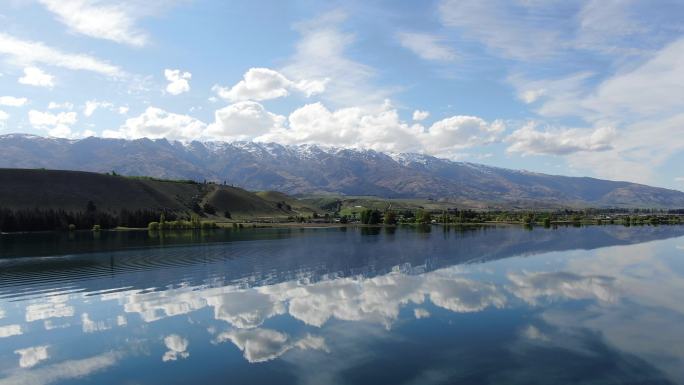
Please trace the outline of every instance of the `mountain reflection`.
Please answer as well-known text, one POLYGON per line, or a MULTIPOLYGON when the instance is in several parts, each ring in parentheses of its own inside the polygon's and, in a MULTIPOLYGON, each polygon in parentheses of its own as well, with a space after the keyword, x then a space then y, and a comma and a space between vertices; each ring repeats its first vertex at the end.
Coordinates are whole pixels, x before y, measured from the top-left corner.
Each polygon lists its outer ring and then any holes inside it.
MULTIPOLYGON (((684 319, 684 306, 670 297, 684 289, 684 272, 671 260, 681 239, 667 240, 684 234, 683 227, 596 227, 525 231, 510 227, 446 233, 435 231, 414 236, 413 231, 399 228, 395 233, 329 230, 300 234, 292 238, 114 252, 65 257, 65 262, 54 260, 44 269, 36 259, 3 261, 0 308, 0 371, 0 384, 65 382, 132 365, 130 360, 153 356, 169 369, 210 353, 222 355, 237 351, 247 363, 263 365, 283 360, 302 382, 351 382, 343 376, 359 362, 408 353, 403 348, 391 349, 400 342, 424 349, 423 343, 444 344, 467 330, 483 339, 478 342, 463 335, 459 344, 433 347, 432 357, 415 380, 430 372, 436 383, 449 382, 464 374, 441 362, 456 349, 488 350, 504 362, 513 356, 536 361, 541 353, 552 367, 570 358, 587 367, 603 368, 591 378, 619 378, 642 374, 647 382, 684 381, 684 350, 684 335, 678 327, 684 319), (83 350, 68 349, 64 341, 83 341, 83 350), (311 362, 316 362, 329 378, 312 373, 311 362), (65 369, 67 364, 83 369, 65 369), (496 342, 487 334, 498 335, 496 342)), ((506 367, 503 373, 523 377, 522 369, 506 367)), ((478 360, 472 367, 493 364, 478 360)))

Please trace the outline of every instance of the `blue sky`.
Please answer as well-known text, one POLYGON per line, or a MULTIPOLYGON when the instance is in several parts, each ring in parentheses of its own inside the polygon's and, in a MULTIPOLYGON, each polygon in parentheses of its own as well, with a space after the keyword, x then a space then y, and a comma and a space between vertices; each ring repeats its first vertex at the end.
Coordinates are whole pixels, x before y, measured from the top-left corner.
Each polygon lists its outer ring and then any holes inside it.
POLYGON ((329 146, 367 148, 389 152, 420 152, 447 158, 550 173, 635 181, 684 190, 684 22, 684 2, 675 0, 641 1, 442 0, 434 1, 183 1, 7 0, 0 7, 0 134, 19 132, 76 139, 92 135, 117 138, 162 137, 178 140, 273 141, 285 144, 314 143, 329 146))

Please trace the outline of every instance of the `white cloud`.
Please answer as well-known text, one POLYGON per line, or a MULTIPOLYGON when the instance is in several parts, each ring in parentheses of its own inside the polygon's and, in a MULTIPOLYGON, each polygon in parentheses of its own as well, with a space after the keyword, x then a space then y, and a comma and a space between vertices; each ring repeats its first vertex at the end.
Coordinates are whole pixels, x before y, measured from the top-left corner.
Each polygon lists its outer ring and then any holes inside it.
POLYGON ((437 61, 451 61, 455 59, 457 55, 452 48, 444 44, 444 39, 438 36, 422 33, 403 32, 398 34, 398 38, 402 46, 410 50, 424 60, 437 61))
POLYGON ((679 176, 681 177, 676 177, 673 179, 677 182, 684 183, 684 176, 679 176))
POLYGON ((90 100, 86 101, 83 112, 83 116, 89 117, 99 108, 107 108, 111 110, 115 110, 114 105, 110 102, 104 101, 90 100))
POLYGON ((9 119, 10 115, 4 111, 0 110, 0 125, 4 125, 7 120, 9 119))
POLYGON ((44 345, 42 346, 38 346, 15 350, 14 353, 20 355, 19 364, 20 368, 29 368, 33 367, 42 361, 46 360, 50 357, 47 350, 49 346, 44 345))
POLYGON ((536 60, 558 59, 563 55, 573 55, 577 53, 598 54, 607 57, 625 57, 644 54, 663 45, 676 36, 681 35, 681 22, 679 16, 684 10, 684 5, 672 3, 668 5, 668 10, 664 13, 662 7, 650 7, 639 1, 614 1, 592 0, 580 2, 483 0, 442 0, 438 8, 441 21, 445 27, 456 29, 459 36, 477 41, 499 56, 529 62, 536 60))
POLYGON ((558 6, 556 2, 521 1, 493 0, 489 1, 475 0, 442 0, 439 6, 439 15, 442 23, 448 27, 458 28, 465 37, 477 40, 493 51, 506 57, 521 60, 532 60, 552 56, 565 47, 562 31, 568 28, 572 20, 561 13, 568 11, 558 6))
POLYGON ((7 106, 15 107, 19 107, 24 105, 28 103, 28 99, 24 97, 2 96, 0 96, 0 105, 7 106))
POLYGON ((249 101, 244 101, 230 105, 215 112, 215 122, 208 126, 204 136, 215 139, 232 140, 250 140, 260 136, 279 129, 284 123, 285 117, 268 112, 260 103, 249 101))
POLYGON ((54 102, 49 102, 48 107, 48 109, 59 109, 72 110, 74 106, 73 103, 69 102, 60 103, 54 102))
POLYGON ((454 155, 456 150, 489 144, 497 141, 505 129, 504 123, 498 120, 490 123, 478 117, 472 116, 463 116, 459 115, 443 119, 434 123, 429 129, 427 133, 421 136, 422 144, 425 152, 435 155, 450 157, 454 155))
POLYGON ((77 122, 77 116, 76 112, 60 112, 56 114, 34 110, 30 110, 28 113, 29 123, 36 129, 48 130, 48 135, 56 137, 65 137, 69 138, 75 135, 71 130, 71 126, 77 122))
POLYGON ((422 127, 410 126, 400 120, 396 110, 387 105, 375 111, 367 110, 357 107, 344 108, 333 111, 328 109, 321 103, 312 103, 299 108, 291 113, 288 118, 289 128, 281 128, 257 138, 258 141, 272 141, 290 144, 319 144, 329 146, 341 146, 397 152, 418 149, 417 135, 422 131, 422 127))
POLYGON ((206 126, 203 122, 187 115, 171 113, 159 108, 153 107, 148 107, 143 113, 136 117, 127 119, 123 125, 117 130, 106 130, 102 133, 104 137, 126 138, 131 139, 147 137, 151 138, 187 139, 198 138, 202 133, 206 126))
POLYGON ((422 121, 426 119, 430 116, 430 113, 427 111, 420 110, 416 110, 413 112, 412 119, 415 121, 422 121))
POLYGON ((344 12, 337 10, 319 16, 312 20, 296 24, 295 29, 301 34, 301 38, 296 45, 296 52, 279 71, 291 79, 329 79, 321 98, 336 105, 348 106, 362 104, 380 104, 388 97, 390 90, 375 85, 372 80, 377 72, 374 68, 349 58, 346 52, 356 39, 353 34, 342 31, 341 26, 348 16, 344 12))
POLYGON ((300 92, 309 97, 323 92, 329 79, 317 80, 302 80, 295 82, 287 78, 280 73, 274 70, 266 68, 250 68, 244 75, 242 80, 230 88, 217 86, 217 85, 212 88, 220 97, 232 101, 252 100, 258 101, 278 98, 288 96, 292 90, 300 92))
POLYGON ((546 90, 542 88, 538 89, 530 89, 526 90, 519 94, 519 98, 528 104, 534 103, 536 101, 542 96, 546 93, 546 90))
POLYGON ((69 54, 47 46, 40 42, 21 40, 6 34, 0 32, 0 53, 9 56, 11 62, 16 65, 30 67, 36 64, 40 64, 60 67, 72 70, 80 70, 89 71, 112 77, 119 77, 124 75, 124 72, 118 67, 101 60, 85 54, 69 54))
POLYGON ((506 140, 509 144, 507 151, 521 153, 527 155, 538 154, 565 155, 578 152, 606 151, 611 149, 613 140, 617 137, 617 131, 611 127, 601 127, 594 129, 559 129, 537 130, 537 122, 529 122, 509 135, 506 140))
POLYGON ((134 10, 130 9, 122 2, 116 2, 109 4, 87 0, 39 0, 48 10, 56 15, 58 20, 69 27, 71 31, 91 37, 109 40, 134 46, 144 46, 148 39, 147 35, 135 27, 135 19, 134 10))
POLYGON ((193 75, 189 72, 183 72, 177 69, 164 69, 164 75, 166 79, 169 83, 166 87, 166 91, 172 95, 178 95, 182 93, 186 92, 190 90, 190 86, 189 81, 193 75))
POLYGON ((684 135, 684 115, 681 111, 681 96, 684 92, 684 40, 680 38, 657 51, 641 63, 619 66, 615 73, 597 82, 594 74, 580 73, 561 78, 526 81, 517 75, 509 79, 519 90, 544 88, 546 92, 540 99, 537 113, 545 117, 572 117, 584 120, 594 127, 617 127, 611 137, 610 129, 592 130, 570 130, 567 134, 563 129, 559 138, 550 138, 556 133, 541 133, 529 128, 520 133, 521 153, 534 152, 531 142, 535 140, 552 142, 552 148, 564 141, 569 164, 579 170, 585 170, 600 177, 649 183, 654 183, 660 165, 666 164, 672 157, 684 149, 684 142, 674 139, 684 135), (580 149, 592 149, 601 151, 586 152, 580 149))
POLYGON ((165 362, 170 361, 174 361, 180 358, 183 359, 188 358, 190 354, 187 350, 189 344, 188 340, 180 336, 175 334, 170 335, 165 337, 164 340, 165 345, 168 349, 163 356, 161 360, 165 362))
POLYGON ((684 92, 684 37, 665 47, 644 64, 630 71, 620 72, 604 81, 587 97, 583 99, 581 103, 584 108, 595 111, 603 118, 616 118, 620 119, 650 117, 665 114, 673 114, 681 112, 682 102, 680 97, 684 92))
POLYGON ((22 84, 35 86, 42 87, 46 87, 50 88, 54 86, 54 77, 47 73, 36 67, 28 67, 23 69, 24 75, 18 79, 18 82, 22 84))

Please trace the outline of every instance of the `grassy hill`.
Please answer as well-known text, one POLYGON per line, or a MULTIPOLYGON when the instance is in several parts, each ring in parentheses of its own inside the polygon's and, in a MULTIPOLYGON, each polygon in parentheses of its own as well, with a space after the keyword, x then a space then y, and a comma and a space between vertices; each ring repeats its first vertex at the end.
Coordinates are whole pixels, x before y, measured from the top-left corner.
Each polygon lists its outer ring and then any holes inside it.
POLYGON ((115 212, 123 209, 166 210, 181 214, 188 214, 198 207, 208 203, 216 209, 216 216, 222 217, 227 209, 233 217, 250 216, 285 216, 294 214, 294 212, 273 202, 262 198, 256 194, 236 187, 187 181, 176 181, 137 177, 128 177, 87 172, 37 169, 0 169, 0 207, 11 209, 61 209, 69 211, 84 211, 89 201, 93 202, 98 211, 115 212))

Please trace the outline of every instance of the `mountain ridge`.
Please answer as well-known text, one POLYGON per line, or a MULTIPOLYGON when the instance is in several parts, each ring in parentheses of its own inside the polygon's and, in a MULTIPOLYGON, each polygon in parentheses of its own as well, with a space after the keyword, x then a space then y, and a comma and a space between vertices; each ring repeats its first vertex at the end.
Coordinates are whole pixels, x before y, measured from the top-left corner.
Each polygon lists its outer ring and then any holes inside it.
POLYGON ((308 195, 317 194, 368 195, 390 198, 413 198, 447 200, 469 207, 519 207, 523 208, 592 207, 635 207, 674 208, 684 207, 684 192, 623 181, 611 181, 588 177, 573 177, 502 168, 466 162, 458 162, 423 154, 404 153, 392 154, 375 151, 313 145, 282 145, 275 143, 196 141, 184 143, 165 139, 112 139, 93 137, 78 139, 47 138, 34 135, 8 134, 0 136, 0 167, 21 168, 56 168, 100 172, 114 171, 126 175, 143 175, 162 178, 223 181, 251 190, 275 190, 290 194, 308 195))

